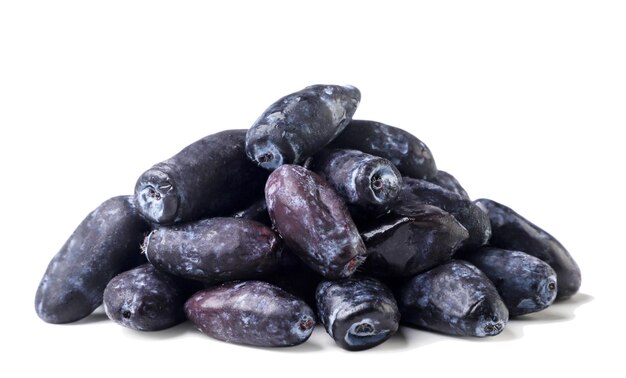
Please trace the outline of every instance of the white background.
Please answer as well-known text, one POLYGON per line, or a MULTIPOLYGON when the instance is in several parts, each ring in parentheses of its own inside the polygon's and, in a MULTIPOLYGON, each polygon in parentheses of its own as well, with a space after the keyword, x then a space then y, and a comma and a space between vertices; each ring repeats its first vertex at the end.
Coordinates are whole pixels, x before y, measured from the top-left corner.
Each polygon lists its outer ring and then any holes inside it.
POLYGON ((4 1, 0 3, 0 165, 1 293, 2 357, 0 375, 129 376, 275 376, 524 376, 571 376, 576 373, 623 376, 624 306, 625 228, 623 137, 617 137, 626 124, 626 10, 622 1, 457 1, 410 2, 270 1, 231 1, 226 5, 210 5, 206 2, 123 1, 4 1), (227 345, 199 334, 189 325, 147 335, 116 326, 100 313, 74 325, 49 325, 38 319, 32 306, 37 285, 50 259, 84 217, 102 201, 114 195, 130 193, 139 174, 202 136, 224 129, 248 127, 277 98, 315 83, 353 84, 362 90, 362 101, 355 118, 374 119, 409 130, 430 145, 439 167, 456 175, 474 198, 487 197, 506 203, 560 239, 583 269, 581 294, 542 313, 512 322, 500 336, 482 340, 455 338, 406 329, 384 345, 369 351, 351 354, 336 347, 320 327, 305 345, 289 349, 264 349, 227 345))

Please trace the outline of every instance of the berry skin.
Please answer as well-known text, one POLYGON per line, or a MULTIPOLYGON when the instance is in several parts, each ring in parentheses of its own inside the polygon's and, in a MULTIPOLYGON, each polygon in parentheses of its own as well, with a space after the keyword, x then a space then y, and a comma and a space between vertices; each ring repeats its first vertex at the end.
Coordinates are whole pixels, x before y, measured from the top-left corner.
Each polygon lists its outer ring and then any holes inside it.
POLYGON ((106 315, 113 321, 123 326, 140 331, 155 331, 165 329, 185 321, 184 303, 191 294, 189 285, 184 282, 159 271, 150 264, 145 264, 131 270, 119 274, 110 281, 104 291, 104 307, 106 315))
POLYGON ((345 128, 352 117, 360 101, 360 93, 357 88, 350 86, 326 85, 313 85, 286 96, 273 103, 255 122, 247 132, 246 143, 246 152, 251 161, 268 170, 273 170, 284 164, 299 164, 320 150, 332 140, 345 128))
POLYGON ((362 236, 368 251, 368 256, 364 266, 366 272, 380 278, 407 278, 434 267, 451 259, 456 251, 468 237, 468 232, 453 216, 436 207, 427 205, 413 206, 411 213, 404 216, 389 214, 373 221, 373 226, 363 229, 362 236))
POLYGON ((427 179, 436 175, 437 169, 432 153, 423 142, 411 134, 404 130, 378 122, 361 120, 353 120, 348 125, 329 146, 330 148, 352 149, 360 151, 389 160, 395 165, 402 175, 414 178, 427 179))
POLYGON ((476 267, 467 262, 459 260, 454 260, 415 276, 407 281, 399 290, 396 297, 402 317, 402 321, 406 324, 451 335, 483 337, 496 335, 501 332, 508 321, 509 314, 496 289, 490 280, 476 267))
POLYGON ((104 202, 83 220, 57 254, 52 259, 41 281, 36 294, 35 307, 40 318, 49 323, 70 323, 81 319, 92 313, 96 308, 102 304, 103 292, 107 284, 115 275, 144 263, 145 259, 141 254, 141 241, 150 229, 150 225, 137 211, 131 196, 117 196, 104 202))
POLYGON ((511 317, 543 310, 553 303, 557 294, 557 280, 556 273, 548 264, 537 258, 523 252, 506 250, 490 247, 484 247, 469 253, 464 254, 463 258, 477 267, 493 282, 507 307, 511 317))
POLYGON ((468 194, 457 179, 449 173, 442 170, 438 170, 437 174, 427 180, 447 190, 457 194, 462 197, 468 200, 471 200, 468 194))
POLYGON ((276 347, 297 345, 306 341, 310 336, 316 324, 314 313, 308 305, 300 299, 271 284, 260 281, 248 281, 240 282, 234 281, 197 292, 185 303, 185 311, 190 321, 195 324, 202 333, 217 339, 232 343, 256 346, 276 347))
POLYGON ((246 158, 244 150, 246 130, 228 130, 207 136, 191 144, 169 159, 155 165, 140 176, 135 185, 135 196, 139 209, 144 216, 152 222, 163 225, 197 220, 208 217, 224 216, 249 205, 262 195, 263 184, 267 176, 267 172, 257 167, 246 158))
POLYGON ((365 217, 377 216, 386 212, 399 194, 402 184, 402 178, 396 167, 388 160, 355 150, 325 149, 312 158, 311 169, 323 177, 346 202, 352 214, 356 214, 365 217))
POLYGON ((211 283, 217 283, 240 279, 250 279, 264 276, 272 272, 278 265, 282 245, 279 238, 269 227, 251 220, 239 218, 221 218, 217 217, 199 221, 157 228, 147 236, 144 242, 144 251, 149 262, 162 271, 179 277, 211 283))
POLYGON ((488 215, 491 223, 492 233, 489 244, 495 247, 510 250, 521 251, 536 257, 549 264, 556 272, 558 284, 557 300, 571 297, 579 290, 581 283, 581 272, 576 262, 562 244, 552 236, 511 209, 490 199, 479 199, 474 202, 488 215))
POLYGON ((272 172, 267 182, 265 191, 268 210, 273 223, 289 249, 314 270, 329 279, 348 277, 365 261, 366 250, 362 240, 345 204, 332 188, 318 175, 302 167, 294 165, 283 165, 272 172))
POLYGON ((316 295, 319 319, 325 327, 327 332, 339 346, 345 349, 355 351, 368 349, 377 346, 391 337, 397 330, 399 326, 400 314, 395 300, 391 291, 383 284, 373 278, 359 278, 353 277, 336 281, 322 281, 317 288, 316 295))
POLYGON ((487 243, 491 234, 491 225, 489 219, 481 209, 469 200, 440 186, 424 180, 409 178, 403 178, 403 186, 398 198, 392 209, 393 212, 401 215, 411 211, 413 207, 426 204, 438 207, 454 216, 469 232, 469 237, 463 245, 463 249, 477 248, 487 243))

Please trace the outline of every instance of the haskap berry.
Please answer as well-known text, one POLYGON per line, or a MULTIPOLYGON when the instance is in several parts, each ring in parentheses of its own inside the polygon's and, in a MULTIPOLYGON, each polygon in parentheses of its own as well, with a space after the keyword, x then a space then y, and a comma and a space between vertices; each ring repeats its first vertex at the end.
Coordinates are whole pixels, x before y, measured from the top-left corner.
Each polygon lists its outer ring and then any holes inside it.
POLYGON ((104 301, 106 314, 116 323, 135 330, 154 331, 171 327, 187 319, 206 335, 225 342, 266 347, 284 347, 305 343, 319 320, 338 346, 353 351, 374 348, 393 336, 400 324, 451 335, 482 337, 499 335, 511 318, 546 309, 556 300, 572 297, 581 287, 581 271, 569 252, 555 238, 504 205, 485 199, 473 201, 456 177, 437 168, 431 150, 410 132, 378 122, 352 120, 362 95, 354 86, 314 85, 278 99, 246 130, 226 130, 205 137, 143 173, 135 185, 135 196, 112 197, 86 217, 51 261, 38 287, 35 302, 36 313, 47 323, 72 323, 88 315, 104 301))

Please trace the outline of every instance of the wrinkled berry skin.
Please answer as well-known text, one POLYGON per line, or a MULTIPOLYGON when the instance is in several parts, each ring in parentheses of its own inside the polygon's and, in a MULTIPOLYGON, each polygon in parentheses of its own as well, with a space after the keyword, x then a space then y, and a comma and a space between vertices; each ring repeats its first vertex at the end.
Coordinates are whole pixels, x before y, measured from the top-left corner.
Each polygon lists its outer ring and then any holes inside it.
POLYGON ((380 218, 374 221, 373 225, 363 230, 361 234, 366 246, 368 254, 364 267, 367 272, 377 277, 388 278, 410 277, 422 272, 451 259, 454 253, 468 237, 468 232, 453 216, 436 207, 427 205, 413 207, 410 216, 399 216, 391 214, 380 218))
POLYGON ((477 267, 493 282, 508 310, 511 317, 527 314, 545 309, 554 302, 557 292, 557 280, 556 273, 548 264, 537 258, 522 252, 505 250, 496 248, 484 247, 471 253, 464 254, 463 258, 477 267))
POLYGON ((36 293, 35 304, 36 311, 40 318, 49 323, 70 323, 81 319, 92 313, 102 302, 103 292, 107 284, 115 275, 139 265, 146 260, 141 254, 141 242, 150 229, 150 225, 138 212, 130 196, 117 196, 104 202, 84 219, 49 264, 36 293))
POLYGON ((489 244, 498 248, 521 251, 536 257, 549 264, 556 271, 558 284, 557 299, 569 298, 579 290, 581 283, 581 272, 576 262, 562 244, 552 236, 511 209, 497 202, 487 199, 479 199, 474 202, 488 215, 491 222, 492 234, 489 244))
POLYGON ((312 159, 311 169, 323 177, 346 202, 352 214, 373 215, 379 215, 387 211, 400 192, 402 182, 402 178, 396 167, 388 160, 355 150, 329 149, 324 149, 312 159))
POLYGON ((272 172, 267 181, 265 191, 268 210, 273 223, 289 248, 293 252, 310 267, 327 278, 334 279, 350 276, 365 259, 366 250, 362 240, 345 204, 329 185, 318 175, 302 167, 294 165, 284 165, 272 172))
POLYGON ((315 316, 312 310, 305 302, 277 287, 266 282, 256 281, 239 282, 235 281, 200 291, 193 295, 185 304, 185 311, 188 318, 203 333, 214 338, 231 343, 268 347, 291 346, 303 343, 310 337, 315 325, 315 316))
POLYGON ((246 152, 249 158, 261 167, 272 170, 283 164, 298 164, 324 147, 343 130, 351 119, 360 101, 360 93, 357 88, 350 86, 326 85, 313 85, 302 90, 283 97, 270 106, 255 122, 247 132, 246 145, 246 152))
POLYGON ((263 276, 271 272, 277 267, 281 245, 279 238, 270 228, 254 221, 236 218, 211 218, 200 221, 158 228, 148 235, 144 243, 144 250, 149 262, 162 271, 179 277, 211 283, 216 283, 239 279, 249 279, 263 276))
POLYGON ((316 296, 319 320, 325 327, 327 332, 341 348, 353 351, 365 350, 379 345, 391 337, 397 330, 399 326, 400 314, 395 300, 391 291, 384 285, 375 279, 355 277, 336 281, 322 281, 317 288, 316 296))
POLYGON ((468 194, 457 179, 449 173, 442 170, 438 170, 436 175, 428 179, 427 181, 431 182, 441 187, 458 195, 467 200, 471 200, 468 194))
POLYGON ((332 148, 353 149, 384 158, 392 162, 404 176, 427 179, 436 175, 437 169, 432 153, 426 145, 416 137, 404 130, 378 122, 361 120, 352 120, 344 130, 328 146, 332 148))
POLYGON ((454 216, 469 232, 469 237, 462 248, 474 248, 479 247, 487 243, 491 234, 491 225, 488 216, 477 206, 469 200, 453 192, 447 190, 437 185, 427 181, 405 177, 403 180, 403 186, 396 202, 393 207, 392 211, 401 215, 411 211, 414 206, 419 206, 426 204, 438 207, 454 216))
POLYGON ((270 227, 272 226, 267 209, 267 205, 264 197, 256 201, 249 206, 239 211, 232 214, 233 217, 247 219, 251 220, 256 221, 270 227))
POLYGON ((197 220, 208 217, 227 215, 251 203, 261 195, 267 173, 250 162, 244 152, 246 130, 227 130, 203 138, 191 144, 169 159, 155 165, 140 176, 135 187, 135 196, 140 210, 144 216, 152 222, 164 225, 197 220))
POLYGON ((103 302, 106 315, 117 324, 139 331, 155 331, 165 329, 185 321, 184 306, 185 302, 192 293, 181 280, 178 280, 159 271, 150 264, 145 264, 120 274, 113 278, 105 288, 103 302))
POLYGON ((406 282, 400 289, 396 297, 401 314, 403 323, 410 325, 451 335, 484 337, 497 335, 501 332, 508 321, 509 314, 496 289, 490 280, 480 270, 466 261, 454 260, 424 273, 415 276, 406 282))

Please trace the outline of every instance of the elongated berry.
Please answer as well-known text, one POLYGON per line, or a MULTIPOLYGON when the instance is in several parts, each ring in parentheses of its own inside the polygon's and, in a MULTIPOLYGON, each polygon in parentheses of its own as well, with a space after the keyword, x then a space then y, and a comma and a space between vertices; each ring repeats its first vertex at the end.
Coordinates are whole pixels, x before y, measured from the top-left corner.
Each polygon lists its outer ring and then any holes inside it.
POLYGON ((463 254, 463 258, 479 268, 494 284, 509 311, 509 316, 518 316, 543 310, 553 303, 557 294, 557 277, 555 272, 548 264, 537 258, 523 252, 506 250, 490 247, 485 247, 463 254))
POLYGON ((277 287, 268 283, 260 281, 250 281, 238 282, 234 281, 200 291, 193 295, 185 304, 185 311, 190 321, 195 324, 202 333, 217 339, 232 343, 266 347, 289 346, 300 344, 306 341, 310 336, 316 324, 315 315, 311 309, 305 302, 277 287))
POLYGON ((470 263, 459 260, 454 260, 415 276, 406 282, 399 290, 397 298, 403 322, 410 325, 451 335, 484 337, 497 335, 501 332, 508 321, 508 311, 492 282, 478 269, 470 263))
POLYGON ((51 261, 39 285, 35 300, 35 308, 40 318, 49 323, 67 323, 76 321, 92 313, 102 302, 104 290, 107 284, 115 275, 139 265, 146 260, 141 254, 141 242, 150 229, 149 223, 139 214, 130 196, 118 196, 105 201, 85 218, 51 261))
POLYGON ((314 270, 326 277, 331 279, 350 276, 365 259, 366 251, 364 244, 344 202, 326 182, 316 174, 302 167, 294 165, 283 165, 271 173, 268 179, 265 191, 269 215, 274 225, 291 251, 314 270))
POLYGON ((300 163, 320 150, 339 134, 346 126, 351 119, 360 101, 360 93, 357 88, 350 86, 326 85, 313 85, 279 99, 267 109, 263 113, 248 130, 246 140, 246 152, 249 158, 261 167, 272 170, 283 164, 296 164, 300 163))
POLYGON ((521 251, 536 257, 549 264, 556 272, 558 284, 557 299, 564 299, 572 296, 579 290, 581 283, 581 271, 574 259, 561 243, 555 238, 508 207, 489 199, 480 199, 474 202, 488 215, 491 223, 492 233, 489 244, 498 248, 521 251))

